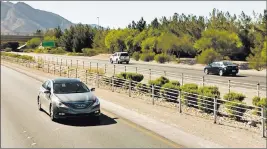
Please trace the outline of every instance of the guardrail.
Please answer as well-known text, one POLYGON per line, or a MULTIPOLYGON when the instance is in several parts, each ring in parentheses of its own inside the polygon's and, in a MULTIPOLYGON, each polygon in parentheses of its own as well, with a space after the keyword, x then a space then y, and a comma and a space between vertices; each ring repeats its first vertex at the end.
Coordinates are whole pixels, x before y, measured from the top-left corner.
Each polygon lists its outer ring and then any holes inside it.
POLYGON ((144 75, 144 81, 149 81, 161 76, 164 76, 172 80, 175 80, 180 81, 181 84, 188 83, 197 83, 197 84, 202 86, 209 85, 220 85, 220 91, 224 93, 228 93, 232 91, 236 91, 241 92, 245 94, 247 98, 251 99, 255 96, 261 96, 265 97, 266 95, 266 90, 267 86, 264 84, 259 82, 251 83, 245 83, 237 81, 230 80, 223 80, 212 78, 206 76, 190 75, 183 73, 177 73, 169 72, 162 70, 155 70, 151 69, 143 68, 127 65, 118 65, 94 62, 91 62, 89 59, 87 62, 79 60, 73 61, 75 60, 71 60, 59 58, 43 58, 38 56, 34 58, 36 59, 40 59, 47 62, 48 63, 54 64, 69 65, 72 67, 95 67, 100 68, 105 70, 105 74, 109 76, 115 75, 116 74, 120 72, 133 72, 140 73, 144 75))
POLYGON ((207 115, 208 118, 212 119, 214 123, 221 123, 225 121, 232 122, 234 120, 240 124, 256 125, 255 131, 262 130, 261 136, 266 138, 266 126, 267 120, 266 115, 266 111, 265 107, 247 106, 229 101, 223 100, 218 97, 209 97, 186 92, 179 90, 172 89, 155 86, 129 80, 118 78, 114 76, 109 76, 105 75, 106 71, 104 71, 98 67, 73 67, 68 65, 54 64, 41 60, 34 60, 30 61, 19 59, 2 56, 2 58, 8 61, 20 64, 20 65, 39 70, 44 72, 49 73, 63 77, 74 78, 78 78, 82 81, 88 85, 90 85, 120 93, 126 94, 130 97, 142 99, 154 105, 154 104, 174 107, 179 109, 179 113, 187 112, 191 114, 194 110, 201 115, 207 115))

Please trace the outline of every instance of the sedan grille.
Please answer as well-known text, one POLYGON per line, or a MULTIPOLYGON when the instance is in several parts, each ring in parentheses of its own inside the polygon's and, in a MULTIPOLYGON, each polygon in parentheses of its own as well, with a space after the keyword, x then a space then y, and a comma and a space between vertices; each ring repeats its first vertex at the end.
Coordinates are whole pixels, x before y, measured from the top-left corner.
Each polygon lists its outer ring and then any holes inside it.
POLYGON ((94 103, 94 101, 88 101, 86 102, 78 102, 68 103, 64 103, 65 105, 74 109, 84 109, 89 107, 93 105, 94 103))

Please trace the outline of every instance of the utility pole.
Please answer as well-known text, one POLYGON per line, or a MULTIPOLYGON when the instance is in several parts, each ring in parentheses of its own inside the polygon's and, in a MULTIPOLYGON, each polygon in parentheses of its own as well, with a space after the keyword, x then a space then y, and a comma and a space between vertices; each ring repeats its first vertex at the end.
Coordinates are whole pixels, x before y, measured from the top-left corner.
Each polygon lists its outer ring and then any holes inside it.
POLYGON ((100 29, 99 22, 99 17, 97 17, 98 21, 98 29, 100 29))

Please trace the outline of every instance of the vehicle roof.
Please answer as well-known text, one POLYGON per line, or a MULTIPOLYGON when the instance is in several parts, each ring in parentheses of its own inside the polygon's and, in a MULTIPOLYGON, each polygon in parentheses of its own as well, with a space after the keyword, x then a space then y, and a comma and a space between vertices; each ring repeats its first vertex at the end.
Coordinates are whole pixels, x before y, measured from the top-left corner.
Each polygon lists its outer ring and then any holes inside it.
POLYGON ((51 80, 53 81, 51 82, 56 83, 66 83, 77 82, 81 82, 79 79, 75 78, 56 78, 51 80))

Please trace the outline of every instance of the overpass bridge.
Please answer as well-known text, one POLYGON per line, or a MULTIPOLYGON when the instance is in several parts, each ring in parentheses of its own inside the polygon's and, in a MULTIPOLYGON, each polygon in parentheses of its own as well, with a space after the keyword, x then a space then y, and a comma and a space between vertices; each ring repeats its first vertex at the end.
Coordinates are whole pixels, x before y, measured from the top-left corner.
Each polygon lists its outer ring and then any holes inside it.
POLYGON ((44 37, 41 35, 11 35, 1 34, 1 43, 12 42, 26 42, 31 39, 34 38, 41 38, 41 41, 44 37))

